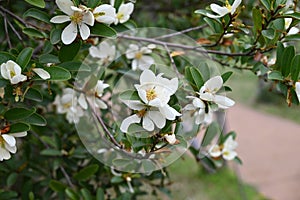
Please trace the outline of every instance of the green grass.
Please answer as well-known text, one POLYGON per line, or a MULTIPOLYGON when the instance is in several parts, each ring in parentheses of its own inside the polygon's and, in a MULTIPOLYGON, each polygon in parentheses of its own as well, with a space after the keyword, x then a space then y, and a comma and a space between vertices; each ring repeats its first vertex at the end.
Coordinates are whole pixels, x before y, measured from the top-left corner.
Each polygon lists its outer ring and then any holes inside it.
POLYGON ((248 71, 241 72, 236 70, 235 72, 226 84, 232 88, 233 92, 227 94, 231 97, 237 102, 242 104, 247 105, 259 111, 279 116, 280 117, 291 120, 295 122, 300 123, 299 107, 295 105, 290 106, 289 108, 282 95, 276 94, 275 90, 269 91, 271 86, 265 83, 260 94, 258 89, 259 85, 259 81, 257 77, 252 72, 248 71))
POLYGON ((209 174, 202 169, 200 165, 196 163, 194 159, 188 156, 184 156, 183 158, 178 160, 169 167, 169 169, 172 183, 171 186, 172 195, 171 199, 178 200, 248 200, 267 200, 263 196, 256 191, 255 188, 240 182, 234 172, 230 169, 224 168, 214 174, 209 174))

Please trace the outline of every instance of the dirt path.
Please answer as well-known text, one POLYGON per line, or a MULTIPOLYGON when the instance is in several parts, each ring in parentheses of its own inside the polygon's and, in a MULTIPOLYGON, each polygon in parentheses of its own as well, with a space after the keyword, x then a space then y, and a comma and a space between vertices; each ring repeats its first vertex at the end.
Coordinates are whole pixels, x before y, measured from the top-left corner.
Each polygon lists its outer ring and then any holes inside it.
POLYGON ((238 152, 243 161, 243 166, 239 167, 240 172, 243 180, 255 186, 265 196, 275 200, 300 200, 300 125, 274 116, 258 112, 241 105, 236 105, 227 112, 228 123, 231 130, 235 130, 238 134, 237 142, 239 143, 238 152))

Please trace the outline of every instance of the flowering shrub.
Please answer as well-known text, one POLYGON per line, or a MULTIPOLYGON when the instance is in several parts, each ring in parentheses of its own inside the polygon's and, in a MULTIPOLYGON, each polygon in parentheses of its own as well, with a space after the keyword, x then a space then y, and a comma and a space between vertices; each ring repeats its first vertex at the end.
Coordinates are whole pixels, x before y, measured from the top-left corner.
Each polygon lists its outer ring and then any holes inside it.
POLYGON ((157 190, 163 190, 168 166, 186 151, 190 151, 198 162, 210 170, 218 170, 227 160, 241 163, 238 152, 235 132, 223 133, 222 126, 214 120, 215 111, 224 112, 234 106, 235 101, 225 96, 231 89, 226 83, 233 73, 230 69, 249 70, 273 84, 286 100, 288 105, 299 104, 300 96, 300 57, 296 49, 296 41, 300 39, 298 26, 300 19, 298 1, 277 0, 277 1, 265 0, 254 1, 228 0, 201 8, 201 2, 197 2, 198 10, 188 9, 194 26, 178 32, 160 28, 138 28, 133 19, 143 13, 137 7, 147 3, 118 0, 108 2, 97 0, 58 0, 54 1, 34 0, 26 0, 15 4, 11 1, 2 1, 0 6, 1 26, 0 62, 1 66, 0 89, 1 132, 0 137, 0 168, 1 180, 0 199, 135 199, 140 195, 155 195, 157 190), (225 74, 218 70, 220 66, 226 67, 225 74), (194 31, 194 38, 183 35, 194 31), (198 134, 203 134, 200 142, 195 139, 198 134), (145 190, 145 186, 150 187, 151 191, 145 190), (155 184, 159 179, 162 184, 155 184))

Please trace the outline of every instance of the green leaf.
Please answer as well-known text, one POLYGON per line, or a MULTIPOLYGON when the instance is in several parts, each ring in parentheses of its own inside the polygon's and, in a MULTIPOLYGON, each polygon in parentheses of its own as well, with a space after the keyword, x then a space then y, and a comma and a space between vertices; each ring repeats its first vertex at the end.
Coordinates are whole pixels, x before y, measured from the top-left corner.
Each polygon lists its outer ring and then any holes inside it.
POLYGON ((96 194, 96 200, 105 200, 104 192, 102 188, 98 188, 96 194))
POLYGON ((44 68, 45 72, 46 71, 50 74, 51 78, 47 80, 57 80, 61 81, 68 80, 71 78, 71 73, 67 70, 63 68, 59 67, 51 66, 53 67, 44 68))
POLYGON ((67 196, 68 197, 72 200, 79 200, 80 198, 80 196, 73 190, 69 188, 67 188, 66 187, 65 192, 67 196))
POLYGON ((286 77, 290 74, 292 61, 295 56, 295 47, 293 46, 289 46, 284 50, 283 55, 284 63, 282 64, 284 64, 281 69, 282 73, 283 76, 286 77))
POLYGON ((151 172, 155 170, 156 168, 155 164, 151 161, 149 160, 142 160, 142 166, 144 170, 144 172, 151 172))
POLYGON ((253 7, 252 14, 253 20, 255 31, 256 32, 258 32, 262 30, 262 25, 263 21, 262 14, 260 10, 260 9, 255 7, 254 9, 253 7))
POLYGON ((87 180, 92 176, 98 171, 99 167, 97 164, 93 164, 93 165, 88 166, 84 168, 74 175, 74 179, 79 180, 77 181, 82 181, 87 180))
POLYGON ((275 33, 276 33, 274 29, 266 29, 268 30, 263 30, 262 33, 263 36, 271 40, 275 37, 275 33))
POLYGON ((0 64, 7 62, 9 60, 15 60, 16 58, 12 55, 6 52, 0 52, 0 64))
POLYGON ((6 183, 7 187, 10 187, 15 184, 18 176, 18 174, 14 172, 10 174, 7 178, 6 183))
POLYGON ((265 8, 269 11, 270 11, 271 5, 271 4, 270 0, 260 0, 260 1, 265 8))
POLYGON ((293 59, 291 65, 291 76, 292 80, 296 81, 294 82, 298 81, 299 77, 300 69, 300 55, 296 55, 293 59))
POLYGON ((118 166, 124 167, 125 166, 132 163, 132 160, 126 159, 121 159, 117 158, 119 159, 114 159, 113 161, 113 165, 118 166))
POLYGON ((125 180, 120 176, 114 176, 113 178, 112 176, 111 183, 116 184, 123 182, 125 180))
POLYGON ((197 68, 193 67, 190 67, 190 71, 193 78, 194 82, 197 87, 197 90, 201 90, 199 89, 203 86, 204 82, 200 72, 197 68))
POLYGON ((280 42, 277 43, 276 56, 276 61, 275 65, 277 70, 281 70, 282 67, 284 62, 283 53, 285 49, 282 43, 280 42))
POLYGON ((11 109, 5 112, 4 115, 5 119, 9 120, 10 121, 18 120, 26 118, 30 116, 35 112, 35 108, 29 109, 31 110, 24 108, 11 108, 11 109))
POLYGON ((282 15, 281 17, 286 18, 294 18, 292 19, 300 20, 300 13, 298 12, 292 12, 294 13, 290 13, 282 15))
POLYGON ((39 57, 39 62, 43 64, 52 63, 60 63, 60 62, 57 56, 50 54, 44 54, 39 57))
POLYGON ((66 188, 67 186, 59 181, 55 180, 51 180, 49 184, 49 186, 53 191, 58 192, 63 192, 66 188))
POLYGON ((22 32, 30 37, 41 38, 45 38, 44 34, 41 32, 33 28, 24 28, 22 31, 22 32))
POLYGON ((224 83, 230 78, 233 73, 232 71, 229 71, 227 72, 223 74, 222 74, 221 78, 222 76, 223 82, 224 83))
POLYGON ((46 150, 42 150, 40 153, 40 155, 47 156, 62 156, 63 155, 61 151, 54 149, 44 149, 46 150))
POLYGON ((28 48, 23 49, 18 56, 16 62, 23 68, 21 69, 25 69, 29 62, 30 62, 33 52, 33 48, 27 47, 28 48))
POLYGON ((137 91, 133 90, 128 90, 123 92, 119 95, 119 98, 122 100, 140 100, 139 96, 137 91))
POLYGON ((115 0, 114 3, 114 5, 112 5, 116 8, 117 12, 120 6, 123 2, 123 0, 115 0))
POLYGON ((61 67, 68 70, 69 71, 86 71, 90 72, 91 70, 91 68, 87 65, 81 62, 77 61, 68 61, 70 62, 66 62, 59 64, 59 67, 61 67))
POLYGON ((62 30, 60 29, 53 29, 50 33, 50 41, 52 44, 56 44, 61 41, 61 36, 62 30))
POLYGON ((46 119, 42 116, 36 113, 33 113, 33 114, 24 120, 24 122, 25 122, 32 125, 39 126, 46 126, 47 124, 46 119))
POLYGON ((73 42, 72 44, 68 45, 63 45, 60 50, 59 53, 59 60, 62 62, 71 61, 75 58, 79 51, 81 46, 81 42, 73 42))
POLYGON ((30 88, 25 95, 25 98, 28 99, 33 100, 38 102, 42 102, 43 101, 43 97, 39 90, 38 90, 34 88, 30 88))
POLYGON ((210 144, 211 144, 212 140, 217 136, 220 136, 221 132, 220 133, 219 124, 218 126, 217 122, 214 122, 210 124, 206 130, 205 134, 203 138, 201 146, 206 146, 210 144))
POLYGON ((18 193, 14 191, 2 191, 4 192, 0 192, 0 199, 3 200, 10 200, 14 199, 18 197, 18 193))
POLYGON ((28 131, 30 130, 30 126, 28 124, 22 123, 14 123, 16 124, 12 124, 10 127, 10 132, 8 133, 16 133, 28 131))
POLYGON ((96 36, 106 37, 111 38, 116 38, 117 36, 117 32, 113 29, 107 25, 105 24, 100 23, 96 23, 92 28, 91 26, 91 34, 92 34, 96 36))
POLYGON ((82 188, 80 191, 82 195, 84 200, 92 200, 93 199, 89 190, 85 188, 82 188))
POLYGON ((25 0, 26 2, 37 7, 41 8, 45 8, 45 1, 43 0, 25 0))
POLYGON ((29 17, 31 17, 35 19, 39 20, 46 23, 50 23, 50 18, 48 14, 42 11, 35 8, 30 8, 32 9, 27 10, 23 15, 24 18, 29 17))
POLYGON ((94 8, 100 4, 101 2, 101 0, 87 0, 87 6, 90 8, 94 8))
POLYGON ((268 74, 268 79, 271 80, 278 80, 282 81, 284 78, 281 73, 282 72, 277 71, 273 71, 268 74))

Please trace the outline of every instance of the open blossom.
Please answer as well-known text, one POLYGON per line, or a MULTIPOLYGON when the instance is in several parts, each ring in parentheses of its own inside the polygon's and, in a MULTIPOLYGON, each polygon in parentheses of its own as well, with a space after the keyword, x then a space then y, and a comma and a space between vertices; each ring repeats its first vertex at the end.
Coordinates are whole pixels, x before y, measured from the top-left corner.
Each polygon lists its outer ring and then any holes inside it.
POLYGON ((11 152, 12 154, 16 153, 17 149, 16 144, 16 137, 23 137, 27 135, 27 134, 26 130, 25 132, 14 133, 8 134, 0 134, 0 161, 7 160, 11 158, 11 152))
POLYGON ((132 13, 134 9, 134 4, 132 3, 128 3, 124 4, 122 3, 119 8, 117 13, 116 16, 114 24, 117 25, 119 23, 123 23, 127 22, 130 18, 130 16, 132 13))
POLYGON ((101 62, 104 64, 108 64, 114 60, 115 58, 116 51, 116 47, 114 45, 110 45, 108 42, 104 41, 97 46, 93 46, 89 48, 89 52, 92 57, 96 58, 100 58, 101 62))
POLYGON ((295 90, 299 101, 300 103, 300 82, 296 82, 295 86, 295 90))
MULTIPOLYGON (((290 29, 287 34, 288 35, 293 35, 299 33, 299 29, 297 27, 294 27, 290 28, 290 29)), ((292 18, 284 18, 285 22, 285 29, 287 30, 290 26, 293 20, 292 18)))
POLYGON ((107 24, 109 24, 109 25, 115 22, 116 18, 116 12, 115 8, 111 5, 107 4, 102 4, 94 9, 93 12, 94 16, 96 21, 107 24))
POLYGON ((133 59, 132 62, 132 70, 134 70, 134 71, 138 68, 142 70, 148 69, 153 63, 154 65, 154 59, 150 56, 146 55, 152 53, 152 50, 147 47, 143 47, 139 48, 140 47, 134 44, 131 44, 126 52, 126 57, 129 59, 133 59))
POLYGON ((149 131, 154 131, 154 125, 159 128, 163 128, 166 124, 166 120, 175 120, 176 117, 182 115, 175 110, 175 109, 168 105, 170 98, 176 91, 178 87, 178 79, 174 78, 170 80, 162 77, 162 73, 156 76, 152 71, 148 70, 144 70, 140 77, 140 84, 136 84, 135 87, 138 92, 139 98, 143 101, 135 100, 129 100, 123 101, 129 108, 136 111, 137 113, 124 119, 120 127, 121 131, 126 132, 131 124, 135 123, 139 123, 142 121, 143 128, 149 131))
POLYGON ((233 160, 237 155, 237 154, 235 150, 237 148, 238 144, 233 138, 233 137, 231 134, 222 145, 213 145, 209 150, 209 155, 214 158, 220 157, 221 156, 226 160, 233 160))
POLYGON ((219 108, 224 109, 226 109, 233 106, 235 103, 234 101, 229 98, 225 96, 219 95, 217 93, 221 88, 223 84, 223 80, 221 76, 216 76, 205 82, 205 83, 201 88, 199 94, 201 99, 205 101, 208 101, 213 102, 217 104, 219 108))
POLYGON ((78 123, 81 116, 82 117, 84 114, 81 105, 80 105, 76 96, 76 92, 73 89, 69 88, 65 88, 63 91, 63 92, 62 96, 58 95, 57 95, 53 104, 57 106, 56 107, 57 113, 62 114, 66 114, 66 117, 69 123, 78 123))
POLYGON ((196 97, 188 96, 186 97, 189 98, 193 99, 192 103, 185 106, 184 110, 193 111, 194 111, 195 123, 195 124, 200 125, 198 124, 203 124, 207 125, 211 123, 213 120, 213 113, 212 113, 209 108, 207 113, 206 110, 206 106, 204 102, 200 99, 196 97))
POLYGON ((32 70, 40 77, 44 80, 50 79, 51 77, 49 73, 43 69, 41 68, 33 68, 32 70))
POLYGON ((26 81, 27 79, 27 77, 21 74, 22 70, 20 66, 18 64, 11 60, 10 60, 5 63, 1 64, 1 76, 5 79, 9 80, 11 83, 12 84, 16 84, 20 82, 26 81))
POLYGON ((220 18, 224 16, 229 13, 232 15, 236 12, 236 10, 240 4, 241 4, 242 0, 234 0, 233 4, 231 6, 228 1, 229 0, 226 0, 225 4, 226 5, 222 7, 214 3, 210 5, 211 10, 218 15, 209 14, 208 12, 207 17, 212 18, 220 18))
POLYGON ((86 40, 90 35, 90 30, 88 26, 93 26, 94 24, 94 16, 92 12, 86 7, 82 5, 78 7, 75 6, 71 0, 56 0, 56 3, 59 9, 67 15, 60 15, 53 17, 50 21, 50 22, 55 23, 62 23, 70 21, 72 22, 63 30, 61 37, 63 43, 68 45, 72 43, 75 39, 77 35, 79 28, 80 35, 83 40, 86 40))

